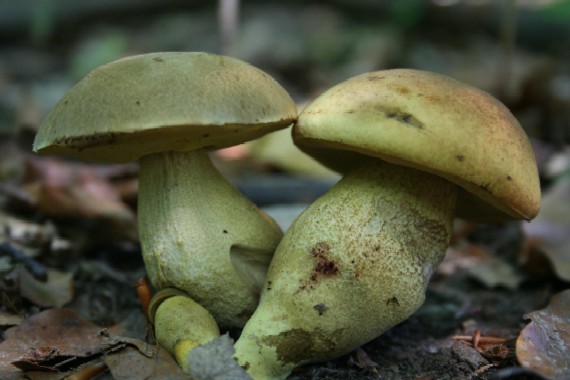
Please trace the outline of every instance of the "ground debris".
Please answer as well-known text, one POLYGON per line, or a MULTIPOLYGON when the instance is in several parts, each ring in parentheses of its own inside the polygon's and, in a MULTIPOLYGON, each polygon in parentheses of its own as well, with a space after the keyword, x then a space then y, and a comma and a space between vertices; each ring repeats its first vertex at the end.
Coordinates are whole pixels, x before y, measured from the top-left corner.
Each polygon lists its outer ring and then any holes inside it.
POLYGON ((570 373, 570 289, 553 296, 547 308, 526 314, 524 318, 532 320, 522 331, 517 340, 516 347, 517 357, 522 366, 551 380, 567 380, 570 373))
POLYGON ((112 334, 107 330, 93 324, 82 317, 72 309, 57 308, 43 311, 22 322, 19 326, 8 329, 5 333, 5 341, 0 344, 0 378, 17 378, 24 373, 31 378, 49 379, 51 374, 56 375, 58 379, 80 371, 109 370, 116 379, 152 378, 183 379, 183 373, 170 355, 157 346, 151 345, 141 340, 112 334), (103 361, 106 367, 102 370, 103 361))

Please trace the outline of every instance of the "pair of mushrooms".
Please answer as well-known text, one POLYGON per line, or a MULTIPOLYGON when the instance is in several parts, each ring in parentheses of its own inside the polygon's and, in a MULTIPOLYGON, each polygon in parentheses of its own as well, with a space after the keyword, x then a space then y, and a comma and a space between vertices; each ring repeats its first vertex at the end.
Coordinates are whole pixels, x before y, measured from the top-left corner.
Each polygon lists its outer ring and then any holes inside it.
POLYGON ((408 317, 422 305, 429 278, 443 257, 451 236, 454 215, 485 222, 533 218, 539 210, 540 194, 536 164, 527 136, 507 108, 488 94, 444 76, 416 70, 386 70, 360 75, 329 89, 297 115, 295 105, 287 93, 268 75, 239 60, 205 53, 158 53, 125 58, 95 70, 68 92, 43 123, 34 142, 34 151, 105 162, 140 161, 139 231, 146 268, 152 283, 160 290, 150 311, 158 341, 175 355, 184 368, 189 350, 218 336, 218 326, 244 327, 235 347, 236 360, 255 379, 283 379, 299 364, 333 358, 355 349, 408 317), (299 216, 283 237, 276 223, 230 186, 211 165, 206 150, 240 143, 292 124, 295 144, 322 163, 345 174, 343 178, 299 216))

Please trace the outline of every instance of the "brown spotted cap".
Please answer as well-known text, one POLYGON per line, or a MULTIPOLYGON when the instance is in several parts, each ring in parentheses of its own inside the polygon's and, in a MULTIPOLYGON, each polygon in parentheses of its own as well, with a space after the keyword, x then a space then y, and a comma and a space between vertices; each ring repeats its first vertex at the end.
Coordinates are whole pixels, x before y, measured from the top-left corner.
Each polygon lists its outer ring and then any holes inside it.
POLYGON ((238 144, 292 124, 296 117, 296 106, 286 91, 268 74, 242 61, 230 57, 198 52, 169 52, 139 55, 121 59, 95 69, 68 91, 42 123, 34 141, 34 152, 64 155, 87 160, 103 162, 129 162, 147 154, 164 151, 184 151, 202 148, 219 148, 238 144))
POLYGON ((540 190, 538 173, 534 155, 527 136, 515 118, 503 104, 485 92, 445 76, 429 72, 407 69, 397 69, 369 73, 354 77, 326 91, 303 110, 293 130, 294 143, 324 164, 340 172, 346 172, 367 156, 373 156, 395 164, 422 170, 443 177, 459 186, 457 215, 462 218, 486 222, 495 222, 516 219, 530 220, 538 213, 540 205, 540 190))

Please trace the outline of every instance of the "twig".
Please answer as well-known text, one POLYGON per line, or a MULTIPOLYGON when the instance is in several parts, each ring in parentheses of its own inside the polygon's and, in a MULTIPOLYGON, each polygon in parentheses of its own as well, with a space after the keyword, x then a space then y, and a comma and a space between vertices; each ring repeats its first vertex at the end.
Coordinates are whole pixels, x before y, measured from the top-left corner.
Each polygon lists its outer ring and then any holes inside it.
POLYGON ((5 241, 5 242, 0 243, 0 254, 4 254, 10 256, 14 262, 22 263, 25 267, 32 275, 36 279, 42 282, 46 282, 48 278, 48 274, 47 270, 44 265, 40 263, 32 258, 26 255, 20 250, 11 245, 9 242, 5 241))
POLYGON ((477 348, 481 344, 498 344, 505 343, 508 339, 504 338, 494 337, 489 337, 481 336, 480 330, 476 330, 472 336, 466 336, 460 335, 451 337, 454 338, 452 339, 470 342, 472 343, 473 347, 477 348))
POLYGON ((481 374, 496 366, 496 364, 492 363, 485 365, 479 368, 474 373, 481 374))
POLYGON ((148 281, 147 277, 141 277, 136 283, 135 287, 136 291, 144 316, 148 319, 148 310, 150 302, 152 298, 151 290, 148 281))

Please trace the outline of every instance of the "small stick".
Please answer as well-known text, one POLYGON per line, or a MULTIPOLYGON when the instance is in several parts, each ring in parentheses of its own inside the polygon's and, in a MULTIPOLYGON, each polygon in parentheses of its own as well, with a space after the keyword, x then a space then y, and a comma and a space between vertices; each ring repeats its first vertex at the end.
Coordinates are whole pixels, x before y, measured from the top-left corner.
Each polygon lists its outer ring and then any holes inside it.
POLYGON ((491 364, 483 365, 485 366, 479 368, 475 371, 477 374, 481 374, 492 368, 496 366, 494 363, 489 363, 491 364))
POLYGON ((472 343, 473 347, 477 347, 480 344, 498 344, 506 342, 508 339, 504 338, 494 337, 489 337, 481 336, 480 330, 476 330, 471 336, 466 336, 460 335, 451 337, 454 338, 452 339, 470 342, 472 343))
MULTIPOLYGON (((497 344, 506 342, 508 339, 496 337, 487 337, 483 336, 478 338, 478 344, 497 344)), ((454 336, 453 339, 465 341, 469 341, 473 342, 473 336, 454 336)))
POLYGON ((147 316, 149 306, 152 296, 147 277, 142 277, 137 281, 135 286, 136 292, 140 302, 143 313, 147 319, 148 315, 147 316))
POLYGON ((44 265, 23 253, 8 242, 4 241, 5 242, 0 243, 0 254, 5 254, 11 257, 15 263, 16 262, 23 263, 25 267, 32 275, 35 279, 42 282, 46 282, 48 278, 48 274, 47 270, 44 265))

